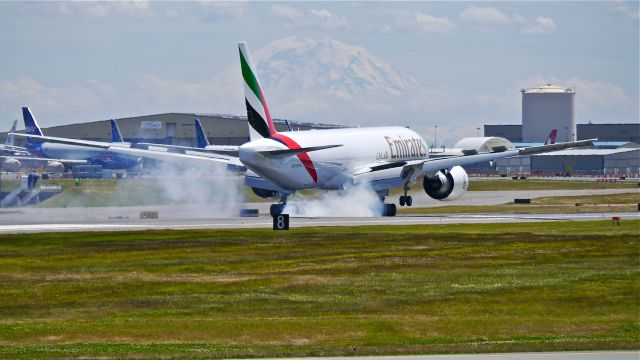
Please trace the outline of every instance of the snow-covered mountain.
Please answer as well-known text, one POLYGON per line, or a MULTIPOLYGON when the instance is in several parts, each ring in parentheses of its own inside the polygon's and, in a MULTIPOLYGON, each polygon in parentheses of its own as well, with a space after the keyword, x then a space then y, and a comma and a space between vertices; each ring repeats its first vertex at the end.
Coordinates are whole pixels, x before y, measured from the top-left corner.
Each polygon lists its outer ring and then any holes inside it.
POLYGON ((415 79, 394 68, 363 47, 347 44, 331 39, 324 39, 320 40, 306 37, 291 37, 276 40, 258 50, 253 54, 254 60, 257 64, 257 71, 265 89, 283 89, 319 92, 324 94, 348 99, 353 96, 371 91, 382 92, 388 95, 398 95, 410 88, 419 85, 415 79))
MULTIPOLYGON (((258 49, 252 48, 252 55, 257 68, 257 72, 266 94, 292 98, 309 96, 347 100, 360 96, 366 97, 374 94, 386 96, 397 96, 420 85, 414 78, 396 69, 363 47, 347 44, 331 39, 317 39, 306 37, 289 37, 275 40, 265 46, 258 49)), ((215 81, 224 84, 233 89, 241 89, 241 78, 238 66, 234 64, 221 73, 215 81)))

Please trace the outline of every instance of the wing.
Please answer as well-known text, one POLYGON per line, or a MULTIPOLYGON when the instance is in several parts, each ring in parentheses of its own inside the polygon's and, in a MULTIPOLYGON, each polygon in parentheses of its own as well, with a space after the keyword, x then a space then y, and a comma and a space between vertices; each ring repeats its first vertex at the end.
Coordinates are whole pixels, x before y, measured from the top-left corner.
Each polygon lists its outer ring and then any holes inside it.
POLYGON ((230 170, 241 171, 246 168, 240 163, 239 159, 235 157, 196 151, 186 151, 183 153, 170 152, 165 150, 153 150, 133 148, 128 143, 112 143, 84 140, 54 137, 37 135, 21 134, 16 133, 15 135, 28 138, 35 141, 59 143, 63 144, 84 146, 104 149, 114 153, 149 159, 176 163, 182 166, 197 167, 207 167, 217 165, 227 166, 230 170))
POLYGON ((417 160, 376 163, 361 167, 354 170, 351 174, 355 183, 366 182, 370 182, 375 190, 400 186, 409 181, 414 181, 417 176, 428 174, 432 174, 442 169, 449 169, 455 166, 463 166, 483 162, 521 155, 531 155, 570 148, 592 146, 594 139, 580 141, 524 148, 519 150, 507 150, 500 148, 495 151, 487 153, 469 153, 465 154, 439 158, 432 158, 417 160))
POLYGON ((1 159, 13 159, 34 162, 59 162, 66 165, 78 165, 87 164, 87 160, 80 160, 62 159, 48 158, 44 158, 25 156, 8 156, 2 155, 4 156, 0 156, 1 159))

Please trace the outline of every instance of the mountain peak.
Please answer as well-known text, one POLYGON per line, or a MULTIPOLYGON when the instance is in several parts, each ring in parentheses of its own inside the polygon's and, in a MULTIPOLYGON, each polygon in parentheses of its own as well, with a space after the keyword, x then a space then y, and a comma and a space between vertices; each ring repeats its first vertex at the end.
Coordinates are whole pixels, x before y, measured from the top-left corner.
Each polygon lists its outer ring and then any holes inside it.
POLYGON ((318 92, 335 97, 349 99, 360 94, 373 91, 396 96, 419 84, 415 79, 394 68, 362 47, 343 43, 333 39, 317 39, 306 37, 293 36, 276 40, 256 51, 253 57, 257 64, 257 70, 264 87, 268 89, 282 89, 318 92))

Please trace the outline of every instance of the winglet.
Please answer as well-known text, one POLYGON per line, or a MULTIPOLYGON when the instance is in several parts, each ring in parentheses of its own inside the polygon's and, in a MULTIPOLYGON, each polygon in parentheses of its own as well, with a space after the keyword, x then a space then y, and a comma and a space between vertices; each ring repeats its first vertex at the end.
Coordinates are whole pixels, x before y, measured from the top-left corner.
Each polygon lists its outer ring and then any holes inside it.
POLYGON ((112 142, 115 143, 120 143, 124 142, 123 138, 120 131, 116 121, 113 118, 109 121, 111 122, 112 142))
POLYGON ((23 107, 22 110, 24 123, 27 134, 36 135, 42 136, 43 134, 41 130, 31 112, 29 108, 27 107, 23 107))
POLYGON ((195 121, 196 143, 196 147, 204 149, 205 148, 210 145, 206 136, 203 130, 200 120, 196 118, 195 121))
POLYGON ((268 108, 265 97, 252 61, 248 46, 246 42, 238 43, 239 49, 241 68, 244 86, 245 101, 249 126, 250 141, 262 138, 270 138, 277 133, 268 108))

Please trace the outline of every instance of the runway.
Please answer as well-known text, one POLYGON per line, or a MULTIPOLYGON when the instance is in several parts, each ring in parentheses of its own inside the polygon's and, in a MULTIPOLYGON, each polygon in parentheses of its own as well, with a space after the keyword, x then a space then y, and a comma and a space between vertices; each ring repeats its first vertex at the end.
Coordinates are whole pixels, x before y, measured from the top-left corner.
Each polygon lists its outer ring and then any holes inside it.
MULTIPOLYGON (((21 233, 96 231, 133 231, 138 230, 185 229, 272 228, 272 217, 265 215, 257 217, 245 217, 201 219, 168 219, 144 220, 121 218, 115 218, 98 221, 94 220, 84 221, 45 222, 40 219, 28 222, 29 216, 20 216, 22 223, 0 224, 0 234, 21 233)), ((640 213, 592 213, 570 214, 489 214, 437 215, 407 215, 392 217, 354 218, 290 218, 290 228, 333 226, 351 226, 374 225, 399 226, 426 224, 496 223, 523 222, 580 221, 610 220, 612 216, 619 216, 622 221, 633 219, 640 219, 640 213)), ((0 217, 8 215, 3 213, 0 217)))
MULTIPOLYGON (((256 209, 262 214, 258 217, 238 217, 240 205, 232 209, 217 205, 173 205, 114 207, 80 207, 64 208, 26 207, 0 210, 0 234, 19 233, 92 231, 120 231, 174 229, 266 228, 272 228, 272 218, 268 215, 270 202, 245 203, 241 208, 256 209), (156 211, 160 219, 150 220, 139 220, 142 211, 156 211)), ((312 217, 291 217, 290 228, 322 226, 348 226, 377 225, 400 226, 424 224, 497 223, 520 222, 575 221, 610 220, 612 216, 619 216, 623 221, 627 219, 640 219, 640 213, 636 212, 623 213, 531 214, 437 214, 437 207, 449 205, 490 205, 510 203, 516 198, 534 198, 550 196, 571 196, 636 192, 638 189, 611 189, 601 190, 476 191, 467 193, 462 198, 449 202, 436 201, 426 196, 415 195, 414 207, 426 208, 424 215, 401 215, 394 217, 330 217, 324 216, 312 217)), ((304 206, 305 202, 300 202, 298 206, 304 206)), ((293 199, 290 203, 295 204, 297 200, 293 199)), ((332 208, 326 212, 331 214, 332 208)))

